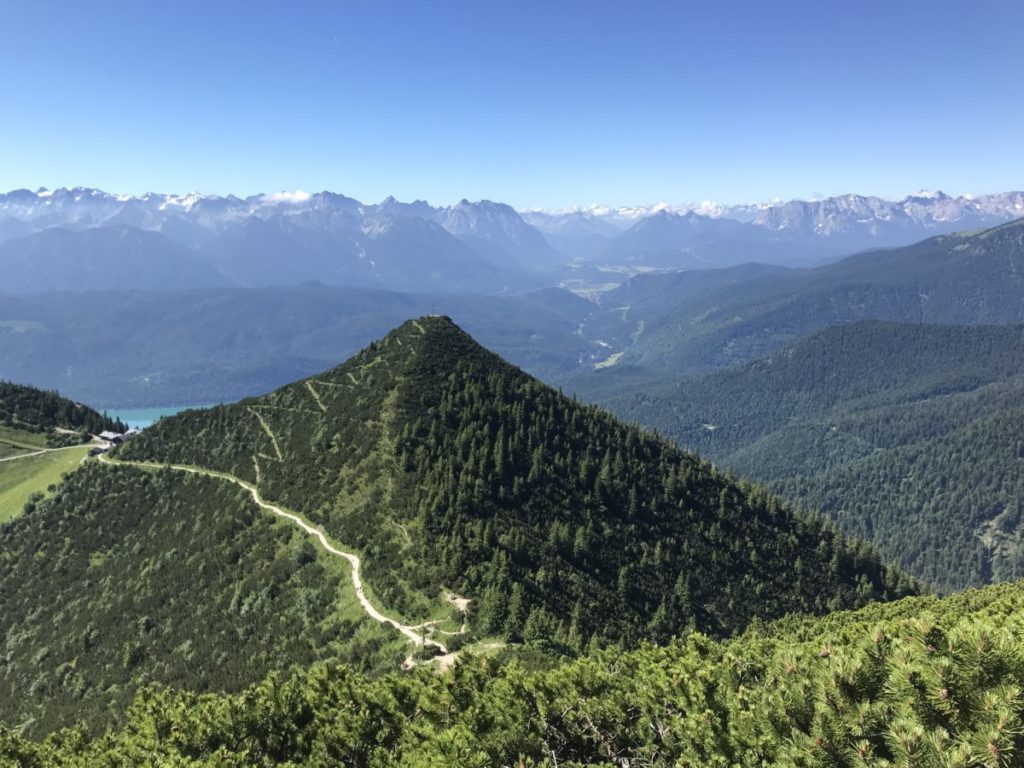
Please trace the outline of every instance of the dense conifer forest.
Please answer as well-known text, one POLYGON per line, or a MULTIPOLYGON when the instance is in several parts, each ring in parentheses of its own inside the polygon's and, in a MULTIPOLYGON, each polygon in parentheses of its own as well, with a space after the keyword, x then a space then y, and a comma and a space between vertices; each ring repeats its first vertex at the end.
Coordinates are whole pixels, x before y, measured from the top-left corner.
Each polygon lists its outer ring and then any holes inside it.
POLYGON ((1024 514, 1020 505, 1024 495, 1024 330, 1019 326, 958 327, 869 322, 830 328, 753 364, 703 377, 669 381, 626 369, 584 384, 580 395, 604 404, 622 416, 653 428, 735 472, 759 480, 781 496, 836 520, 845 532, 875 542, 883 556, 944 591, 1024 576, 1024 514))

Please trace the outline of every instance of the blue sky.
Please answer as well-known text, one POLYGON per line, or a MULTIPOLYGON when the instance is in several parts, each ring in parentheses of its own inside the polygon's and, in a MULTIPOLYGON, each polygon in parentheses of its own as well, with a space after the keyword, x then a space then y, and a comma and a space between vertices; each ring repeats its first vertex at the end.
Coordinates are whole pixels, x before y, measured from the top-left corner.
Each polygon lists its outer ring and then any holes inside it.
POLYGON ((979 193, 1024 187, 1021 33, 1024 5, 1018 0, 856 2, 518 2, 190 2, 6 2, 0 26, 0 189, 85 185, 131 194, 145 191, 235 193, 332 189, 371 202, 390 194, 442 203, 489 197, 521 207, 691 201, 742 202, 852 192, 894 197, 923 188, 979 193))

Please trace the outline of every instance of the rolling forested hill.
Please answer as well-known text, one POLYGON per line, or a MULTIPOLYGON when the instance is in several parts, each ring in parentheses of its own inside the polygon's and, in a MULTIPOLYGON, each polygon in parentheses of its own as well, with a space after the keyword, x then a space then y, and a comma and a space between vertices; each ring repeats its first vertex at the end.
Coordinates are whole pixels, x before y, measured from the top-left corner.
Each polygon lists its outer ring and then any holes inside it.
POLYGON ((0 529, 0 614, 6 617, 0 684, 0 717, 38 734, 80 717, 94 724, 115 720, 138 688, 154 681, 190 690, 235 690, 274 670, 318 660, 351 660, 371 671, 397 666, 409 644, 384 624, 368 621, 363 587, 375 606, 427 635, 449 614, 452 591, 469 599, 465 637, 456 622, 440 633, 452 649, 478 638, 524 645, 549 657, 580 654, 592 646, 662 641, 694 629, 718 636, 733 635, 755 620, 855 607, 912 593, 919 588, 864 544, 848 541, 823 522, 799 516, 757 487, 735 483, 673 446, 562 396, 483 349, 445 317, 429 317, 407 323, 340 367, 258 398, 165 419, 117 451, 116 464, 89 463, 39 506, 0 529), (327 538, 362 557, 362 581, 346 579, 343 558, 330 557, 295 525, 321 526, 327 538))
POLYGON ((346 568, 319 553, 300 532, 261 511, 242 490, 214 479, 168 472, 154 473, 123 467, 107 467, 93 461, 68 477, 57 493, 0 529, 0 608, 4 654, 0 668, 0 719, 31 733, 44 733, 59 725, 80 721, 95 725, 118 721, 140 685, 153 681, 191 690, 235 690, 260 680, 271 671, 323 659, 344 660, 364 670, 397 668, 406 651, 397 634, 367 619, 356 604, 346 568))
POLYGON ((850 533, 874 540, 884 555, 937 586, 948 589, 1024 577, 1022 537, 1024 486, 1024 329, 1020 326, 946 326, 866 322, 826 329, 761 360, 707 376, 674 381, 626 368, 591 380, 595 387, 580 392, 627 418, 652 427, 721 464, 766 483, 783 496, 824 512, 850 533))

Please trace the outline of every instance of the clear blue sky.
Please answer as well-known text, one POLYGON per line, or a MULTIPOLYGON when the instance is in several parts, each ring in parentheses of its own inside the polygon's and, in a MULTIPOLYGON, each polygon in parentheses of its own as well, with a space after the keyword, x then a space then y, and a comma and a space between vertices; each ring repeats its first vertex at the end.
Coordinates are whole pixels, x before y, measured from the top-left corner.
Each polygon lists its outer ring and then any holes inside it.
POLYGON ((131 194, 146 191, 236 193, 332 189, 372 202, 389 194, 441 203, 488 197, 522 207, 702 200, 737 202, 852 192, 897 196, 922 188, 977 193, 1024 187, 1022 60, 1023 3, 1018 0, 888 0, 884 2, 587 2, 291 2, 19 2, 7 0, 0 27, 0 189, 85 185, 131 194))

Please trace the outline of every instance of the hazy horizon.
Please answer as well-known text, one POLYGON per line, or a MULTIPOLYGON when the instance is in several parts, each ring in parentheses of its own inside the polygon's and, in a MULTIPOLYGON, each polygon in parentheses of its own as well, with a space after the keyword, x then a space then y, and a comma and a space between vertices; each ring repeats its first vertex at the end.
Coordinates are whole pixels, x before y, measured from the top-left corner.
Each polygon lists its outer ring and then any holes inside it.
MULTIPOLYGON (((851 196, 880 199, 889 202, 898 202, 914 196, 936 196, 943 194, 955 199, 974 199, 1024 190, 1024 180, 1015 187, 995 190, 954 192, 946 189, 928 189, 922 187, 892 196, 877 194, 860 190, 849 190, 832 194, 815 194, 788 198, 719 200, 704 199, 672 200, 645 200, 614 204, 598 201, 572 205, 543 207, 539 206, 527 207, 511 206, 520 213, 539 213, 564 214, 605 209, 611 211, 637 209, 646 210, 691 208, 700 214, 702 207, 727 208, 745 206, 771 206, 794 202, 814 202, 851 196)), ((508 203, 496 196, 486 196, 474 199, 463 197, 445 200, 436 200, 424 197, 402 198, 391 195, 378 199, 369 199, 345 189, 329 188, 312 190, 304 189, 259 190, 242 194, 236 191, 216 192, 194 189, 186 191, 159 189, 150 189, 128 192, 116 189, 108 189, 88 184, 62 184, 54 187, 28 185, 4 190, 0 188, 0 195, 26 190, 36 194, 61 190, 94 189, 116 197, 137 198, 149 194, 183 199, 193 196, 205 198, 234 197, 244 200, 263 197, 266 202, 289 203, 303 203, 318 193, 340 194, 368 205, 375 205, 393 199, 403 203, 424 202, 436 207, 449 207, 467 200, 471 203, 483 202, 508 203)))

